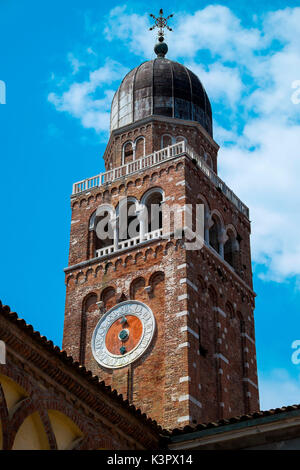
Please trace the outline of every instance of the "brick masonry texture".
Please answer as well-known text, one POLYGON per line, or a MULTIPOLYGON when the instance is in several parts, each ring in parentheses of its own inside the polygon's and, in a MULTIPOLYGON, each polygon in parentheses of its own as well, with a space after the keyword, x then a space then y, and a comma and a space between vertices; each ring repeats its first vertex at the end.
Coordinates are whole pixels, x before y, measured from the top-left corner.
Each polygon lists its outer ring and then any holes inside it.
MULTIPOLYGON (((219 147, 209 135, 205 131, 200 124, 192 121, 184 121, 177 119, 171 118, 152 119, 143 120, 142 126, 137 123, 133 126, 128 126, 126 130, 120 129, 112 133, 109 140, 104 156, 106 170, 117 167, 122 165, 122 150, 123 146, 126 142, 133 141, 140 137, 144 137, 145 141, 145 156, 162 148, 162 136, 168 135, 180 141, 183 136, 192 148, 196 150, 198 154, 208 153, 211 157, 214 171, 217 172, 217 152, 219 147)), ((137 153, 136 158, 143 156, 140 148, 137 153)))
POLYGON ((14 313, 0 303, 0 338, 5 342, 7 355, 5 364, 0 364, 0 420, 3 432, 3 450, 10 450, 13 446, 17 433, 25 419, 33 414, 38 414, 41 420, 49 442, 49 448, 54 451, 57 447, 55 435, 50 423, 48 413, 54 411, 58 411, 71 420, 79 429, 82 435, 71 448, 75 450, 108 449, 123 450, 158 449, 162 431, 152 420, 142 415, 140 411, 132 407, 108 387, 102 383, 82 366, 75 362, 50 341, 42 337, 14 313), (1 385, 3 376, 21 388, 24 398, 13 407, 5 401, 5 395, 1 385))
MULTIPOLYGON (((63 346, 72 357, 80 362, 165 428, 171 429, 191 423, 212 421, 255 411, 259 408, 257 382, 254 323, 254 294, 252 287, 249 220, 225 197, 187 156, 183 156, 72 197, 72 216, 70 242, 69 266, 66 270, 66 304, 63 346), (114 253, 104 258, 95 258, 94 238, 89 226, 90 218, 101 203, 109 203, 116 207, 120 198, 133 196, 139 201, 148 190, 155 187, 164 190, 164 200, 170 204, 205 204, 209 211, 218 214, 225 226, 233 226, 241 239, 234 269, 211 247, 206 245, 200 251, 187 251, 182 241, 174 238, 153 240, 121 252, 114 253), (91 340, 94 329, 104 312, 121 301, 130 299, 142 301, 152 309, 156 320, 156 332, 150 347, 144 355, 131 365, 117 370, 105 370, 95 361, 91 349, 91 340)), ((210 155, 213 168, 217 172, 217 146, 199 125, 181 123, 176 120, 153 120, 144 124, 132 126, 112 134, 104 156, 107 170, 121 165, 123 144, 140 136, 145 137, 145 155, 161 148, 162 136, 183 137, 197 153, 210 155)), ((167 218, 163 205, 163 222, 167 218)))

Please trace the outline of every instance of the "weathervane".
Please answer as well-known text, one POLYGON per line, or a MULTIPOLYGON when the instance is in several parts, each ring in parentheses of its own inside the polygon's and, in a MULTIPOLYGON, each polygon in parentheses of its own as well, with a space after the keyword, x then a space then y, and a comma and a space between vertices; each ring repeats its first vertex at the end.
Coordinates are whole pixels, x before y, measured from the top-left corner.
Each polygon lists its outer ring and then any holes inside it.
POLYGON ((155 24, 151 27, 149 29, 150 31, 155 29, 157 26, 158 30, 158 39, 159 43, 163 43, 164 44, 157 44, 154 49, 158 57, 164 57, 168 50, 167 44, 164 43, 164 31, 165 28, 169 30, 170 31, 174 31, 169 27, 167 23, 169 19, 173 17, 174 15, 172 14, 166 17, 167 18, 163 17, 163 9, 160 9, 159 14, 161 15, 158 17, 156 17, 152 14, 149 16, 155 20, 155 24))
POLYGON ((151 17, 155 20, 155 24, 151 27, 150 26, 149 30, 152 30, 156 28, 156 27, 159 28, 158 35, 158 40, 161 42, 163 42, 164 38, 164 28, 166 28, 170 31, 172 31, 172 28, 170 28, 167 23, 167 21, 175 15, 172 14, 165 18, 164 16, 163 18, 163 9, 160 9, 159 14, 161 15, 158 17, 156 17, 152 14, 150 14, 150 18, 151 17))

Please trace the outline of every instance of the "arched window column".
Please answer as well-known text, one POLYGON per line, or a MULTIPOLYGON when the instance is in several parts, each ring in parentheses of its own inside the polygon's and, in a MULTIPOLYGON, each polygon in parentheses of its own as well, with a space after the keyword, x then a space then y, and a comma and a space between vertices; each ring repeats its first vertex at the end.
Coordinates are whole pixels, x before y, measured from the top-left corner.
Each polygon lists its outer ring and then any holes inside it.
POLYGON ((211 216, 205 205, 205 213, 204 232, 204 236, 205 242, 209 244, 210 240, 210 229, 213 225, 214 223, 211 216))
POLYGON ((136 215, 139 219, 139 227, 140 241, 146 240, 144 239, 147 237, 145 237, 148 230, 147 223, 147 209, 145 205, 140 203, 138 203, 136 207, 136 215))
POLYGON ((89 229, 91 233, 91 238, 90 242, 91 246, 89 251, 91 256, 99 256, 99 250, 105 250, 106 248, 107 253, 111 252, 117 249, 118 236, 117 232, 116 219, 114 208, 109 204, 103 204, 98 207, 97 211, 93 213, 90 219, 89 229), (105 219, 107 222, 105 226, 103 226, 105 219))
POLYGON ((236 270, 238 270, 239 266, 239 252, 240 248, 236 232, 234 228, 228 228, 227 231, 227 239, 224 246, 224 257, 225 261, 229 264, 236 270))
POLYGON ((220 218, 215 213, 211 214, 211 222, 209 230, 209 243, 212 248, 218 253, 222 256, 221 251, 224 252, 221 248, 222 241, 221 230, 222 226, 220 218))
POLYGON ((144 194, 141 200, 141 207, 140 209, 143 215, 143 227, 142 231, 144 238, 147 238, 146 234, 162 229, 163 219, 162 209, 162 205, 164 201, 164 191, 160 188, 152 188, 144 194))
POLYGON ((140 222, 135 222, 136 231, 137 233, 133 234, 129 232, 132 228, 131 223, 137 218, 139 209, 139 204, 137 200, 133 197, 129 197, 125 199, 122 199, 117 207, 116 212, 116 233, 118 241, 117 245, 117 249, 125 247, 123 243, 132 238, 134 238, 140 235, 140 222))
POLYGON ((228 238, 226 231, 223 227, 220 229, 219 238, 218 236, 219 246, 219 253, 222 258, 224 258, 224 246, 228 238))
POLYGON ((111 218, 111 226, 113 231, 114 237, 114 250, 117 251, 118 249, 119 234, 118 225, 118 220, 117 216, 115 216, 111 218))

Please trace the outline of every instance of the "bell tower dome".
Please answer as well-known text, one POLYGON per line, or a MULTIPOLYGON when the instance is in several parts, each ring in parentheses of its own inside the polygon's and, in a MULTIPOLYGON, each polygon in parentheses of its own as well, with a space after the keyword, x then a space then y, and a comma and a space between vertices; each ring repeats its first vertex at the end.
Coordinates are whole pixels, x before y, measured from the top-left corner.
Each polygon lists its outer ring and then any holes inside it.
MULTIPOLYGON (((167 48, 160 34, 155 50, 158 58, 143 63, 127 74, 112 101, 110 137, 104 155, 106 171, 74 184, 71 198, 72 214, 69 260, 66 270, 66 303, 63 346, 74 358, 165 428, 173 429, 197 422, 209 422, 259 410, 254 327, 254 297, 251 266, 249 209, 217 175, 217 156, 219 147, 213 138, 211 106, 205 90, 197 76, 183 65, 165 58, 167 48), (202 210, 201 245, 187 244, 187 225, 181 218, 182 214, 199 206, 202 210)), ((166 19, 161 11, 156 23, 161 27, 166 19)))
POLYGON ((151 116, 161 116, 199 122, 206 131, 212 136, 212 112, 210 103, 204 87, 196 75, 183 65, 163 57, 158 58, 143 63, 129 72, 124 78, 112 101, 111 114, 111 131, 115 130, 151 116))

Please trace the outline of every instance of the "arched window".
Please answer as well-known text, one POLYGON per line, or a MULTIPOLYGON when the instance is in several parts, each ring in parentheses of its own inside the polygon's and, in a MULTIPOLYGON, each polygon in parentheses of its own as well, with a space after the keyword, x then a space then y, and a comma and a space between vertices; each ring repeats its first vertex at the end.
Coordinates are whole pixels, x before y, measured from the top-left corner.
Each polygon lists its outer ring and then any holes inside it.
POLYGON ((220 249, 219 237, 221 225, 219 219, 214 215, 212 218, 213 225, 210 227, 209 234, 209 243, 212 248, 214 248, 215 251, 219 253, 220 249))
POLYGON ((115 289, 112 287, 108 287, 104 289, 101 294, 100 299, 103 303, 103 308, 104 306, 105 310, 108 310, 114 306, 117 302, 115 289))
POLYGON ((128 223, 127 234, 127 239, 134 238, 138 236, 139 236, 139 225, 137 217, 136 205, 134 202, 130 201, 128 204, 127 223, 128 223))
POLYGON ((151 294, 157 296, 158 296, 163 293, 162 298, 164 295, 164 286, 165 276, 164 272, 160 271, 159 271, 152 274, 149 280, 149 284, 151 287, 151 294))
POLYGON ((141 157, 145 156, 145 138, 143 137, 138 137, 136 140, 135 157, 135 159, 141 158, 141 157))
POLYGON ((186 143, 187 143, 186 138, 182 136, 177 136, 176 139, 176 143, 184 141, 186 143))
POLYGON ((118 226, 118 234, 119 242, 125 241, 139 236, 140 230, 140 225, 139 221, 137 217, 137 202, 135 198, 132 197, 122 200, 117 208, 118 226))
POLYGON ((161 141, 161 148, 164 148, 169 146, 172 145, 173 142, 171 141, 173 140, 171 135, 167 134, 166 134, 162 136, 161 141))
POLYGON ((141 297, 145 296, 144 295, 145 281, 143 277, 139 277, 139 278, 133 280, 130 286, 130 299, 135 299, 139 298, 141 301, 141 297))
POLYGON ((110 220, 110 216, 109 212, 105 211, 103 215, 98 218, 97 217, 98 230, 96 225, 94 232, 95 242, 94 246, 96 251, 103 248, 111 246, 114 242, 113 235, 113 231, 110 220))
POLYGON ((229 302, 227 302, 225 308, 227 314, 229 319, 233 319, 234 317, 234 310, 232 304, 229 302))
POLYGON ((228 231, 227 229, 227 234, 228 238, 224 245, 224 260, 234 268, 237 269, 238 265, 238 260, 239 244, 233 230, 229 229, 228 231))
POLYGON ((149 233, 155 231, 162 228, 162 209, 163 193, 159 188, 155 188, 148 193, 143 201, 145 206, 147 210, 148 220, 148 227, 144 229, 149 233))
POLYGON ((96 251, 103 249, 113 246, 114 242, 115 232, 113 223, 114 209, 111 205, 107 204, 105 205, 101 205, 92 215, 90 219, 89 228, 90 232, 89 247, 89 256, 93 257, 96 256, 103 256, 96 251))
POLYGON ((133 159, 133 146, 132 142, 128 142, 124 144, 123 149, 123 164, 125 164, 131 162, 133 159))
POLYGON ((211 169, 213 165, 212 164, 212 160, 211 156, 207 153, 204 153, 204 158, 207 165, 208 165, 211 169))

